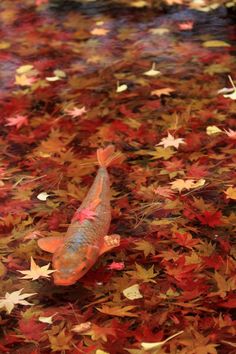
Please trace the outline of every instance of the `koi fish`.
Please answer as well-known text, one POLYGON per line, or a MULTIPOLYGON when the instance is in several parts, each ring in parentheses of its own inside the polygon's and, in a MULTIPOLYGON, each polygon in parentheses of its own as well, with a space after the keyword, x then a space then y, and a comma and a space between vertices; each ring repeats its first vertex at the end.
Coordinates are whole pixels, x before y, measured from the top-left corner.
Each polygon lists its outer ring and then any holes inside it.
POLYGON ((97 149, 97 159, 100 166, 94 181, 82 203, 75 213, 70 225, 66 233, 65 237, 51 237, 43 238, 38 240, 38 245, 42 250, 53 253, 52 264, 55 271, 53 274, 54 282, 57 285, 69 286, 77 282, 96 262, 99 256, 115 247, 119 246, 120 242, 120 235, 107 235, 110 226, 111 218, 111 210, 110 201, 111 197, 110 190, 110 182, 107 167, 116 161, 120 158, 120 153, 115 153, 112 144, 103 149, 97 149))

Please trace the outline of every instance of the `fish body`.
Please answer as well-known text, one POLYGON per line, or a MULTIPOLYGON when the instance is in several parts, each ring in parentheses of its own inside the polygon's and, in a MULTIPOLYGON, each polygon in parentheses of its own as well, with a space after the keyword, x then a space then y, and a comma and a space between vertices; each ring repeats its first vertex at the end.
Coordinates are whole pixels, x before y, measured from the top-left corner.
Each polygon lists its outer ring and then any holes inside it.
POLYGON ((95 179, 85 198, 73 217, 70 225, 64 238, 60 237, 50 237, 38 240, 38 246, 42 249, 53 253, 52 263, 55 270, 53 275, 55 284, 67 286, 76 283, 95 263, 100 255, 110 249, 119 245, 119 235, 107 236, 109 230, 111 219, 111 210, 110 201, 111 197, 110 188, 110 182, 107 167, 118 158, 119 153, 114 153, 114 147, 111 145, 104 149, 98 149, 97 153, 98 161, 100 166, 95 179))

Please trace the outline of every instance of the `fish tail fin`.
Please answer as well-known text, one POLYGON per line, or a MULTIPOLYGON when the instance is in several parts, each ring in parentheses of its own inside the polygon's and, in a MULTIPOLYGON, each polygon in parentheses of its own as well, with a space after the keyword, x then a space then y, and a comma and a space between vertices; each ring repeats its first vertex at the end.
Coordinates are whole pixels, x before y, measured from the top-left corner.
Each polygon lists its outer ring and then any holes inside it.
POLYGON ((107 167, 111 165, 116 163, 120 163, 123 159, 121 152, 115 152, 115 148, 114 145, 109 145, 105 148, 99 148, 97 151, 97 158, 98 162, 101 167, 107 167))

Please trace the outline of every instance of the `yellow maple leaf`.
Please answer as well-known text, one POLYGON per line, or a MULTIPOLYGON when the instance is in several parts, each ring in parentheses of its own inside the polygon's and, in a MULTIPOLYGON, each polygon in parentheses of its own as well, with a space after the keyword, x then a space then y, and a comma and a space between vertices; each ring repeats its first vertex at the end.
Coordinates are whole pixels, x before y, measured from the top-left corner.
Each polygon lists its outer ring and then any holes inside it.
POLYGON ((105 342, 107 342, 107 336, 111 335, 115 337, 116 335, 115 329, 111 327, 102 327, 95 324, 93 324, 90 322, 86 322, 81 324, 80 324, 73 327, 72 330, 73 331, 77 333, 81 333, 83 335, 87 335, 92 337, 90 338, 94 341, 101 339, 105 342), (86 328, 87 326, 87 330, 86 328))
POLYGON ((98 311, 103 313, 106 314, 114 316, 123 317, 138 317, 138 315, 134 313, 130 312, 130 310, 132 310, 137 306, 123 306, 125 307, 118 306, 110 307, 106 305, 102 305, 102 308, 96 308, 98 311))
POLYGON ((27 65, 23 65, 17 68, 16 70, 17 74, 25 74, 29 72, 34 68, 33 65, 29 64, 25 64, 27 65))
POLYGON ((40 267, 35 263, 33 258, 31 256, 31 265, 30 270, 20 271, 19 272, 25 276, 21 279, 27 279, 36 280, 41 277, 44 277, 49 278, 49 274, 53 273, 56 270, 49 270, 50 263, 42 267, 40 267))
MULTIPOLYGON (((216 270, 215 273, 214 277, 217 284, 217 286, 219 290, 217 293, 218 294, 223 298, 225 297, 228 291, 233 290, 229 281, 223 276, 218 272, 216 270)), ((214 292, 213 294, 215 294, 214 292)))
POLYGON ((231 187, 228 187, 226 191, 224 193, 226 194, 226 198, 229 199, 231 199, 236 200, 236 187, 229 186, 231 187))
POLYGON ((128 271, 127 274, 133 276, 131 277, 138 280, 142 280, 144 282, 151 282, 156 283, 156 281, 152 279, 154 278, 159 274, 154 272, 154 265, 149 268, 148 270, 144 268, 140 265, 136 263, 135 262, 136 267, 136 271, 128 271))
POLYGON ((143 251, 144 252, 144 256, 146 257, 150 254, 155 255, 155 247, 149 242, 145 240, 141 240, 137 242, 136 243, 137 246, 134 248, 137 250, 143 251))
POLYGON ((65 334, 65 329, 64 329, 56 336, 49 335, 49 339, 51 346, 52 351, 62 351, 69 350, 71 349, 71 345, 72 335, 68 334, 65 334))
MULTIPOLYGON (((152 155, 153 156, 152 159, 157 159, 164 158, 162 159, 167 160, 175 154, 175 151, 169 147, 165 148, 160 147, 156 147, 155 150, 156 151, 149 151, 148 154, 152 155)), ((147 152, 145 153, 147 154, 147 152)))
POLYGON ((28 77, 24 74, 20 75, 15 75, 15 85, 24 86, 31 86, 35 80, 35 78, 33 77, 28 77))
POLYGON ((194 180, 192 179, 186 180, 180 179, 178 179, 170 183, 171 185, 171 189, 176 189, 180 192, 185 189, 190 189, 192 188, 194 184, 194 180))

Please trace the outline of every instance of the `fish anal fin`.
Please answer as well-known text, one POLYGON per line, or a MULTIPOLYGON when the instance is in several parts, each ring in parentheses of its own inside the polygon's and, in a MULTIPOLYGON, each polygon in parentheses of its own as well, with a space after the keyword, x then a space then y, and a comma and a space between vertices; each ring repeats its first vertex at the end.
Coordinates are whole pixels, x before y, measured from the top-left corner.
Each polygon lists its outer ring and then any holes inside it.
POLYGON ((108 235, 104 237, 104 241, 100 250, 100 255, 107 252, 120 245, 120 235, 116 234, 111 234, 113 235, 108 235))
POLYGON ((51 236, 52 237, 47 237, 39 239, 37 242, 39 247, 43 250, 47 252, 53 253, 63 244, 64 240, 64 238, 63 237, 51 236))

